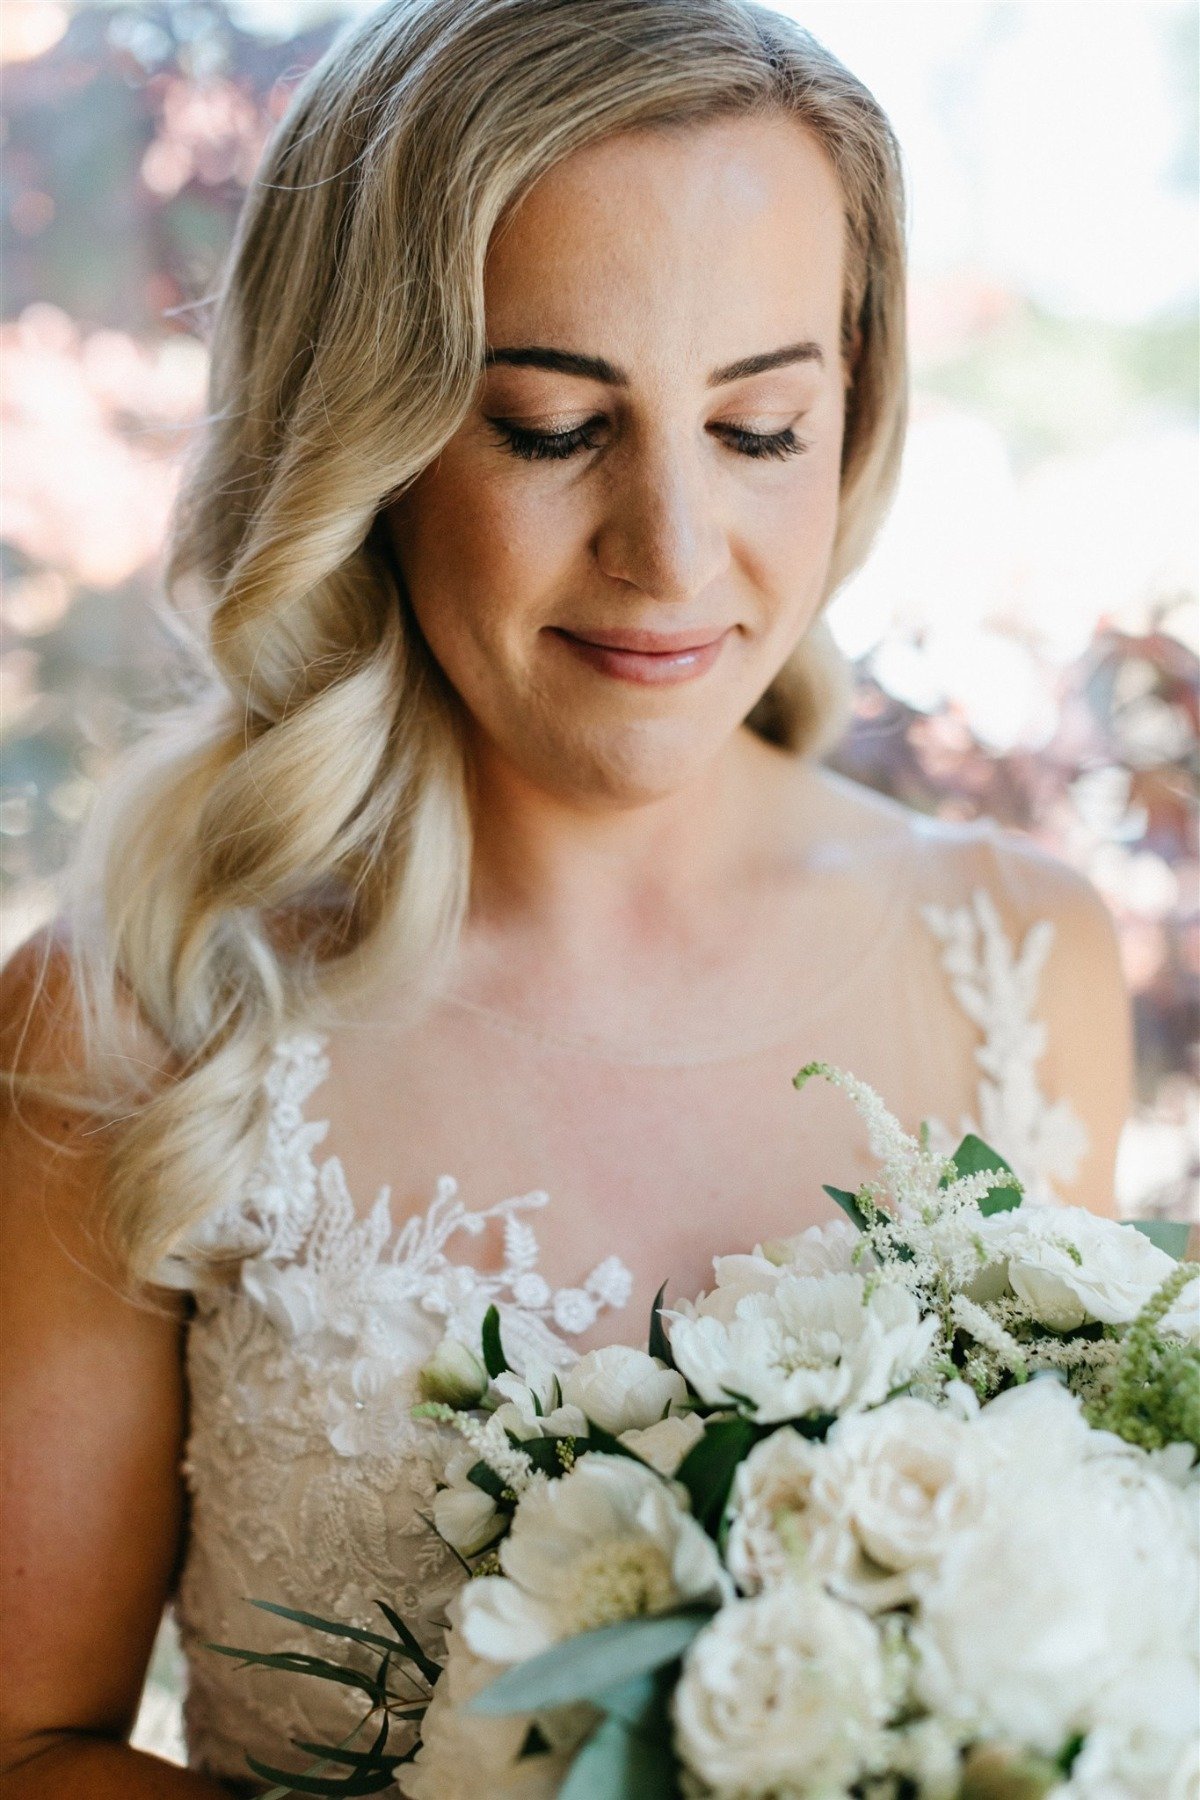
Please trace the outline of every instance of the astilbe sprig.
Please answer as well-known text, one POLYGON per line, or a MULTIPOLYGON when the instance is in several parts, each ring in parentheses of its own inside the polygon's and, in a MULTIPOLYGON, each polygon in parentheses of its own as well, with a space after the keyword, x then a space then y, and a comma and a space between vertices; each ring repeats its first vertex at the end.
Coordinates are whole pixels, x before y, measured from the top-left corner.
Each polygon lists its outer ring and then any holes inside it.
POLYGON ((1189 1282, 1198 1278, 1195 1264, 1181 1263, 1167 1278, 1139 1314, 1118 1346, 1110 1377, 1101 1396, 1088 1408, 1089 1422, 1098 1429, 1107 1430, 1144 1449, 1158 1450, 1173 1442, 1186 1442, 1200 1450, 1200 1345, 1159 1331, 1159 1326, 1189 1282))

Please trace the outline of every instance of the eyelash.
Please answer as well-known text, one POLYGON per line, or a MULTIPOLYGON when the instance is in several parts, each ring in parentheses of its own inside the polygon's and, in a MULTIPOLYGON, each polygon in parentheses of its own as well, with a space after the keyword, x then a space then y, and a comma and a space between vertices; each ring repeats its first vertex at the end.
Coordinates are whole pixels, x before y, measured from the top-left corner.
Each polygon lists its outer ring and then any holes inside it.
MULTIPOLYGON (((542 433, 518 426, 502 419, 495 418, 488 421, 494 428, 499 441, 514 454, 525 460, 564 460, 582 449, 594 449, 598 445, 592 434, 597 421, 591 420, 569 431, 558 433, 542 433)), ((785 459, 809 449, 808 441, 797 438, 791 426, 770 434, 753 433, 731 425, 723 428, 721 435, 730 439, 737 450, 751 459, 785 459)))

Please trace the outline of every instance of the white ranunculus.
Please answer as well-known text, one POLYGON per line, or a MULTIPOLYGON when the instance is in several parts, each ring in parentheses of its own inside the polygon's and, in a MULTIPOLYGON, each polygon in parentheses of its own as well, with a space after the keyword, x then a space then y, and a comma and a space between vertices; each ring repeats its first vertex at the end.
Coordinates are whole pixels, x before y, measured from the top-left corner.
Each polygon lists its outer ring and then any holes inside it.
POLYGON ((815 1464, 811 1490, 810 1529, 820 1546, 820 1561, 840 1594, 872 1609, 903 1604, 911 1595, 910 1571, 937 1560, 950 1537, 977 1512, 989 1459, 981 1434, 961 1418, 918 1398, 900 1397, 883 1407, 836 1421, 815 1464))
POLYGON ((608 1622, 664 1611, 687 1601, 718 1597, 731 1589, 713 1542, 684 1508, 681 1489, 631 1458, 592 1453, 583 1456, 565 1476, 529 1488, 498 1551, 504 1574, 474 1579, 463 1592, 463 1632, 476 1654, 504 1663, 524 1661, 564 1638, 608 1622))
POLYGON ((898 1283, 878 1278, 870 1288, 860 1275, 838 1273, 821 1277, 783 1276, 771 1291, 743 1291, 728 1320, 708 1312, 675 1314, 671 1336, 672 1350, 679 1368, 708 1404, 727 1404, 736 1396, 764 1423, 861 1409, 878 1404, 912 1377, 931 1346, 939 1325, 935 1316, 922 1317, 913 1296, 898 1283))
POLYGON ((729 1502, 730 1527, 726 1545, 726 1562, 741 1592, 751 1594, 797 1575, 797 1557, 809 1536, 806 1516, 812 1482, 821 1451, 791 1427, 782 1427, 756 1445, 736 1470, 729 1502))
POLYGON ((446 1485, 435 1495, 432 1508, 434 1523, 438 1532, 461 1556, 470 1557, 487 1547, 498 1535, 502 1524, 502 1517, 491 1496, 467 1478, 479 1459, 477 1451, 466 1445, 454 1453, 447 1462, 444 1477, 446 1485))
POLYGON ((686 1456, 704 1434, 704 1421, 695 1413, 682 1413, 671 1415, 647 1428, 622 1431, 620 1441, 644 1461, 664 1475, 673 1477, 686 1456))
POLYGON ((1176 1267, 1175 1261, 1139 1231, 1081 1208, 1022 1207, 984 1220, 981 1234, 989 1252, 1006 1257, 1009 1284, 1038 1322, 1056 1331, 1072 1330, 1092 1320, 1115 1325, 1130 1323, 1176 1267))
POLYGON ((687 1388, 682 1376, 646 1353, 625 1345, 615 1344, 584 1354, 562 1376, 562 1394, 564 1405, 577 1407, 587 1418, 615 1436, 627 1430, 643 1430, 661 1421, 667 1412, 687 1399, 687 1388))
POLYGON ((880 1636, 865 1615, 809 1584, 786 1584, 726 1605, 690 1645, 673 1701, 676 1749, 685 1765, 717 1794, 745 1800, 775 1795, 840 1795, 877 1760, 889 1708, 887 1671, 880 1636))

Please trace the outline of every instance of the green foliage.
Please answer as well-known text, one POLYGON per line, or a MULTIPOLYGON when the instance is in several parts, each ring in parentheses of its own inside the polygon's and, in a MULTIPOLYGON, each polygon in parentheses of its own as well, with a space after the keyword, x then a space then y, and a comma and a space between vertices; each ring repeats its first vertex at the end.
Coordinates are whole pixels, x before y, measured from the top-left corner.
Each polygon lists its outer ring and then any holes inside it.
POLYGON ((1009 1177, 1008 1181, 996 1184, 979 1202, 979 1210, 986 1216, 1019 1207, 1024 1191, 1006 1160, 974 1134, 968 1134, 962 1141, 951 1159, 958 1178, 984 1172, 1000 1172, 1009 1177))
POLYGON ((1128 1222, 1131 1227, 1146 1237, 1157 1247, 1179 1262, 1185 1258, 1191 1228, 1187 1222, 1167 1219, 1141 1219, 1128 1222))
POLYGON ((488 1309, 483 1322, 482 1331, 482 1343, 483 1359, 488 1375, 493 1379, 510 1370, 502 1346, 498 1308, 493 1304, 488 1309))
POLYGON ((1103 1396, 1088 1409, 1089 1422, 1149 1451, 1184 1441, 1200 1450, 1200 1345, 1160 1332, 1158 1327, 1185 1286, 1196 1277, 1196 1265, 1182 1262, 1137 1316, 1121 1344, 1112 1377, 1103 1396))
POLYGON ((662 1362, 669 1368, 674 1368, 675 1364, 668 1338, 662 1323, 662 1305, 667 1283, 665 1279, 655 1296, 651 1312, 648 1340, 648 1353, 662 1362))
POLYGON ((688 1489, 693 1515, 714 1537, 719 1528, 736 1469, 763 1432, 752 1420, 741 1417, 709 1422, 703 1436, 690 1450, 677 1471, 677 1478, 688 1489))

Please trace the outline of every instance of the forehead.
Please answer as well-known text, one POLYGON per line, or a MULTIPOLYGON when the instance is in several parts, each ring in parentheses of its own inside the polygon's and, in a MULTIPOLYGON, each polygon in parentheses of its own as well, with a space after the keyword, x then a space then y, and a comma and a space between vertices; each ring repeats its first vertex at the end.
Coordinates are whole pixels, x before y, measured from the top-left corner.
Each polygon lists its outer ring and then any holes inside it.
POLYGON ((500 224, 489 249, 485 275, 486 332, 491 345, 537 342, 636 359, 683 351, 718 362, 804 336, 816 338, 834 361, 841 307, 844 219, 841 191, 832 164, 816 137, 795 118, 774 114, 725 118, 696 125, 628 131, 575 151, 543 175, 500 224))

